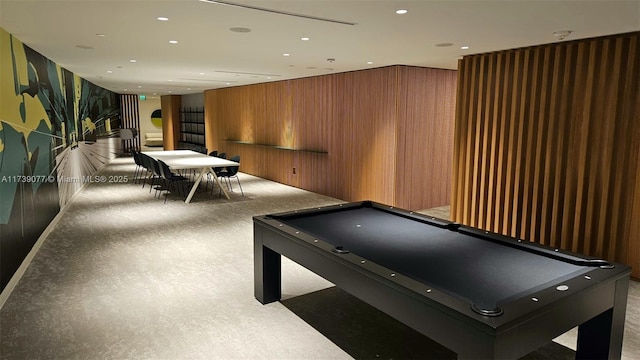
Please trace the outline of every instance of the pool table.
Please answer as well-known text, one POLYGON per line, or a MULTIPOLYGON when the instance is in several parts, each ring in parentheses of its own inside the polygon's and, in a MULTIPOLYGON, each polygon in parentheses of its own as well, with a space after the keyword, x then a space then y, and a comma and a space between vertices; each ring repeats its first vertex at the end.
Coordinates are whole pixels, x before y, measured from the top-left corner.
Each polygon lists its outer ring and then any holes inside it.
POLYGON ((281 254, 319 275, 343 289, 457 353, 459 358, 482 359, 515 359, 525 355, 574 327, 579 326, 576 358, 616 359, 621 356, 627 297, 631 269, 627 266, 580 255, 493 233, 370 201, 363 201, 254 217, 254 287, 256 299, 263 304, 281 300, 281 254))

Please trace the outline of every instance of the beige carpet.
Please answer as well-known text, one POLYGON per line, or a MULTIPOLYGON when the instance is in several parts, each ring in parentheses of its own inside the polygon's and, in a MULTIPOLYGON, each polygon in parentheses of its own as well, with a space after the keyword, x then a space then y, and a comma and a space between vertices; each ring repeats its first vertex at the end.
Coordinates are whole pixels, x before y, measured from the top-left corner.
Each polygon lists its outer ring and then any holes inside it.
MULTIPOLYGON (((0 312, 0 357, 4 359, 341 359, 356 358, 450 358, 452 353, 337 289, 329 283, 296 264, 283 258, 283 301, 263 306, 253 296, 252 216, 256 215, 340 203, 334 199, 247 175, 240 174, 245 198, 235 188, 230 201, 200 190, 190 205, 170 193, 166 205, 145 187, 131 181, 90 184, 79 193, 65 211, 0 312)), ((624 353, 626 359, 640 359, 638 316, 640 287, 634 282, 630 298, 624 353)), ((130 158, 117 158, 102 173, 106 176, 131 176, 134 166, 130 158)), ((567 347, 552 343, 527 358, 564 358, 574 356, 567 347)))

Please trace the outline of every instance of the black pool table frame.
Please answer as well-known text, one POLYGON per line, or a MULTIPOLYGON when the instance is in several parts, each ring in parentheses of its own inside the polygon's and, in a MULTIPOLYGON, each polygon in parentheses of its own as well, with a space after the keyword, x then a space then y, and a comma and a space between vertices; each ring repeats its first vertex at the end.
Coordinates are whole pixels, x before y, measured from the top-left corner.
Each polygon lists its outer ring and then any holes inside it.
MULTIPOLYGON (((589 280, 585 286, 583 277, 562 282, 571 286, 571 291, 560 292, 555 289, 546 289, 534 294, 545 298, 544 302, 531 301, 531 296, 516 300, 499 316, 484 316, 472 310, 468 303, 437 289, 409 278, 350 253, 340 253, 329 243, 288 225, 280 219, 291 215, 339 211, 348 207, 371 206, 383 209, 394 216, 402 216, 442 227, 450 222, 368 201, 254 217, 254 287, 256 299, 264 305, 281 299, 281 254, 326 279, 339 287, 457 353, 459 359, 516 359, 527 354, 574 327, 579 326, 576 359, 619 359, 621 354, 630 268, 623 265, 596 267, 585 275, 589 280)), ((504 236, 478 231, 477 236, 484 236, 490 241, 512 241, 511 246, 532 246, 504 236)), ((547 251, 546 247, 532 245, 547 251)))

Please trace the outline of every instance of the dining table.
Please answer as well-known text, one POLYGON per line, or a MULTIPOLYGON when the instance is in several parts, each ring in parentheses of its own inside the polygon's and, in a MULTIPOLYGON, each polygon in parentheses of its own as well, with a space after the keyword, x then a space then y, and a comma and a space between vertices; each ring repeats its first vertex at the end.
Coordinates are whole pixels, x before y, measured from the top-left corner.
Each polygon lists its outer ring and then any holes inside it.
POLYGON ((191 190, 185 200, 185 203, 189 203, 197 190, 202 179, 206 174, 210 174, 228 200, 230 198, 229 194, 215 173, 214 168, 221 168, 239 166, 238 162, 204 154, 190 150, 164 150, 162 151, 143 151, 142 153, 152 158, 157 161, 160 160, 167 164, 170 169, 178 171, 181 170, 194 170, 197 174, 191 190))

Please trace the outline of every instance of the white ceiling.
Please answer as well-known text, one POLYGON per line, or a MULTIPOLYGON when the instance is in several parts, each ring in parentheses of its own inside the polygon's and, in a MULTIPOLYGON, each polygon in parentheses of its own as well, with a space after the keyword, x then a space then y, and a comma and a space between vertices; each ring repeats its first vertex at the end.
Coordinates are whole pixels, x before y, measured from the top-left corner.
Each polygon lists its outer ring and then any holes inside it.
POLYGON ((230 0, 238 4, 296 14, 355 23, 351 25, 240 7, 208 3, 196 0, 0 0, 0 26, 27 45, 73 73, 114 92, 154 95, 198 93, 210 89, 326 74, 398 64, 455 69, 459 58, 464 55, 555 42, 554 31, 573 30, 565 41, 640 30, 640 0, 508 0, 496 1, 474 0, 423 1, 379 0, 230 0), (229 31, 235 27, 250 28, 251 32, 241 33, 229 31), (396 15, 396 9, 407 9, 408 14, 396 15), (168 21, 157 21, 158 16, 169 17, 168 21), (434 46, 442 43, 452 43, 449 47, 434 46))

